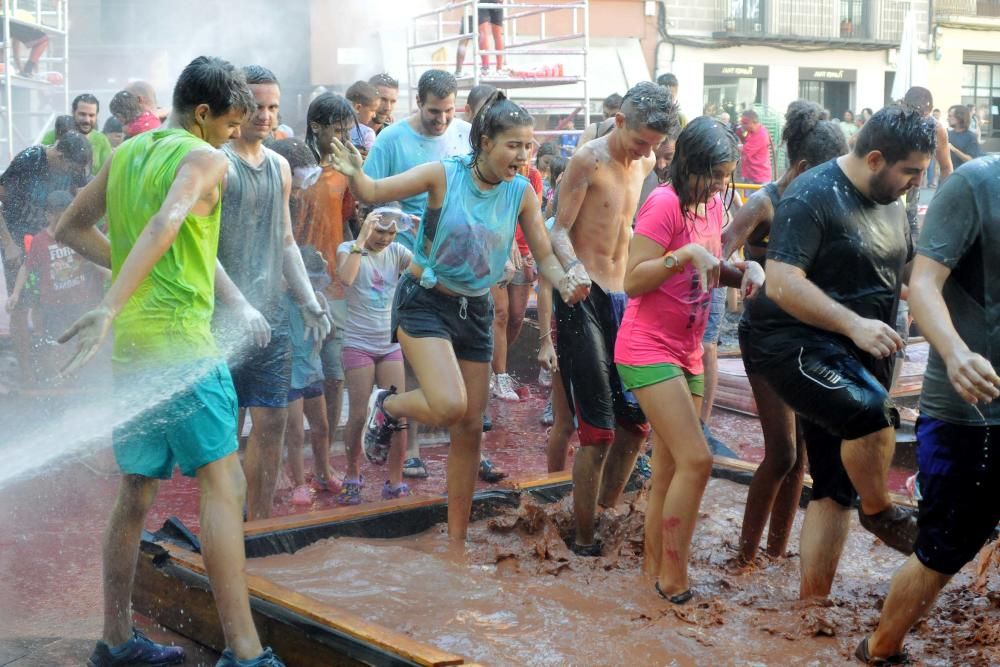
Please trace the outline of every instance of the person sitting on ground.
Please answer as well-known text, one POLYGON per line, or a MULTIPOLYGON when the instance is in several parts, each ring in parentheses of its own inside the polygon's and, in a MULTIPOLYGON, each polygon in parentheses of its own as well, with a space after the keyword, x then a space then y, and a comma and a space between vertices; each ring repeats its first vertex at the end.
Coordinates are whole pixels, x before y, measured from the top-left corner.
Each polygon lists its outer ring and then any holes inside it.
POLYGON ((801 566, 800 597, 829 596, 849 527, 850 509, 860 494, 859 518, 862 526, 898 551, 911 554, 917 531, 917 519, 891 502, 887 478, 894 450, 898 414, 888 393, 896 353, 904 344, 894 328, 902 279, 913 249, 901 196, 919 181, 935 148, 935 125, 917 110, 892 105, 877 112, 858 133, 853 152, 809 170, 788 187, 776 209, 770 231, 767 254, 767 284, 752 307, 750 363, 776 393, 802 420, 813 487, 800 538, 801 566))
MULTIPOLYGON (((286 292, 283 296, 288 314, 292 353, 291 373, 288 397, 288 414, 285 440, 293 487, 291 495, 291 504, 299 506, 307 506, 313 503, 313 490, 338 494, 342 487, 330 464, 330 437, 324 391, 320 345, 306 336, 306 324, 290 295, 286 292), (304 468, 304 419, 308 418, 314 470, 311 488, 306 480, 304 468)), ((330 282, 325 259, 313 246, 300 246, 300 253, 312 287, 321 303, 326 302, 322 292, 330 282)))
POLYGON ((916 424, 919 498, 919 530, 913 554, 893 577, 875 633, 861 641, 854 655, 867 664, 910 664, 902 645, 907 633, 930 609, 943 587, 991 538, 1000 519, 1000 464, 1000 436, 996 435, 1000 420, 1000 376, 1000 356, 996 342, 1000 297, 1000 219, 995 208, 1000 196, 1000 158, 992 156, 971 161, 960 167, 938 191, 927 212, 910 283, 911 310, 931 346, 920 399, 920 416, 916 424))
MULTIPOLYGON (((765 524, 769 526, 766 553, 773 558, 784 556, 801 493, 805 463, 805 446, 793 412, 777 395, 762 375, 756 371, 750 358, 753 341, 751 326, 755 300, 744 301, 744 313, 739 325, 739 339, 744 364, 760 419, 764 440, 764 457, 754 474, 749 487, 737 559, 740 565, 754 563, 765 524)), ((812 102, 798 100, 789 104, 781 140, 787 147, 790 167, 779 180, 767 184, 750 196, 723 235, 723 256, 730 256, 743 246, 746 258, 765 265, 771 224, 781 197, 790 184, 807 170, 847 153, 849 149, 839 124, 820 120, 821 107, 812 102)))
POLYGON ((352 103, 356 117, 356 123, 350 135, 350 140, 365 157, 374 144, 376 136, 375 132, 370 126, 380 106, 380 101, 378 91, 375 86, 365 81, 357 81, 346 90, 344 96, 352 103))
POLYGON ((700 117, 688 124, 678 137, 669 183, 654 190, 639 213, 629 250, 623 285, 629 299, 615 345, 614 359, 624 387, 633 392, 652 425, 652 478, 646 515, 644 571, 656 577, 655 591, 674 604, 683 604, 693 597, 688 576, 689 551, 701 500, 712 469, 712 457, 698 420, 703 392, 702 345, 712 287, 721 284, 740 288, 751 297, 764 281, 764 271, 756 262, 722 263, 721 233, 727 200, 733 196, 731 179, 739 157, 739 142, 731 130, 712 118, 700 117))
POLYGON ((420 388, 400 394, 376 387, 369 399, 364 440, 366 451, 381 459, 400 419, 416 419, 425 424, 449 426, 451 439, 448 457, 448 527, 450 539, 462 542, 467 535, 483 430, 482 419, 488 394, 489 364, 492 357, 490 287, 502 276, 517 225, 522 228, 542 273, 559 288, 561 297, 572 304, 585 296, 590 285, 577 266, 567 274, 552 253, 544 229, 536 195, 517 169, 527 161, 533 136, 533 120, 526 110, 497 93, 480 111, 473 122, 471 154, 421 165, 396 176, 374 180, 364 173, 358 151, 335 140, 332 165, 350 178, 352 190, 363 202, 393 201, 425 194, 427 209, 418 231, 413 261, 397 289, 393 312, 393 334, 413 368, 420 388))
POLYGON ((115 94, 109 105, 110 112, 123 125, 126 140, 143 132, 155 129, 160 126, 160 121, 155 114, 142 108, 138 98, 126 90, 122 90, 115 94))
MULTIPOLYGON (((343 489, 338 499, 339 504, 355 505, 361 502, 360 491, 364 484, 359 467, 367 399, 374 387, 393 387, 405 392, 405 377, 402 354, 399 343, 391 340, 392 305, 400 278, 412 261, 413 253, 394 241, 400 226, 412 226, 413 221, 393 203, 377 208, 367 216, 355 241, 343 243, 338 250, 338 274, 345 287, 348 311, 343 352, 343 361, 349 401, 349 415, 345 435, 347 463, 343 489)), ((383 499, 401 498, 410 495, 409 486, 402 481, 403 463, 407 450, 407 430, 401 428, 392 434, 391 446, 385 458, 378 457, 372 462, 383 465, 387 460, 389 479, 385 481, 381 493, 383 499)))
POLYGON ((125 139, 124 128, 118 119, 113 116, 109 116, 105 122, 102 131, 108 139, 113 149, 117 148, 125 139))

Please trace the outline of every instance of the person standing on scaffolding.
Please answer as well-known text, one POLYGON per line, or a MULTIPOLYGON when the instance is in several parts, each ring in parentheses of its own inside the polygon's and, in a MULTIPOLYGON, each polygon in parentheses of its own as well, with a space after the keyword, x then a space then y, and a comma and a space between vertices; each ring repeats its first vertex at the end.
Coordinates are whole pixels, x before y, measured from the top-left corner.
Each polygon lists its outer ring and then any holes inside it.
MULTIPOLYGON (((504 51, 503 16, 502 0, 498 0, 494 3, 479 3, 483 4, 494 4, 496 7, 481 7, 477 10, 478 40, 480 51, 489 50, 489 39, 492 34, 495 50, 499 52, 504 51)), ((496 53, 496 70, 489 71, 489 54, 481 54, 481 76, 506 76, 509 71, 504 69, 504 57, 502 53, 496 53)), ((457 48, 457 56, 455 76, 461 78, 464 65, 465 57, 470 39, 462 39, 457 48)), ((473 32, 473 20, 471 14, 467 19, 467 32, 473 32)))

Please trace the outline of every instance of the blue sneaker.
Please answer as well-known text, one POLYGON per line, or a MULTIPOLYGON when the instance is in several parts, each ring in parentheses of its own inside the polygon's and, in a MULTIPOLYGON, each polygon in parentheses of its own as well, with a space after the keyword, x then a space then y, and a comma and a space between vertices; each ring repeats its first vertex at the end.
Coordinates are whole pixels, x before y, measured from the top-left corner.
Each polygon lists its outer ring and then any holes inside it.
POLYGON ((361 494, 361 490, 364 485, 363 478, 360 475, 357 481, 343 480, 341 489, 336 498, 336 502, 340 505, 359 505, 362 501, 361 494))
POLYGON ((180 664, 185 661, 185 652, 182 647, 161 645, 151 640, 139 630, 133 628, 133 637, 119 646, 112 647, 103 641, 98 641, 93 652, 87 662, 88 667, 143 666, 160 666, 180 664))
POLYGON ((389 396, 396 393, 394 385, 387 390, 375 386, 369 398, 363 441, 363 447, 366 458, 373 463, 381 465, 387 461, 392 433, 399 428, 396 420, 389 416, 383 408, 384 400, 389 396))
POLYGON ((285 667, 284 663, 276 656, 270 648, 265 648, 259 656, 250 660, 238 660, 230 649, 226 649, 222 654, 220 660, 216 663, 216 667, 285 667))

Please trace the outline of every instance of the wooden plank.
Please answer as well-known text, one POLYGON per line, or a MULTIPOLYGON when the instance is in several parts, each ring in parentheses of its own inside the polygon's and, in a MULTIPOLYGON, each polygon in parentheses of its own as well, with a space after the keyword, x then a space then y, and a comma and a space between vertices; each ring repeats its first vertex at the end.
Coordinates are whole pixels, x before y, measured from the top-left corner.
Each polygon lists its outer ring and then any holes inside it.
POLYGON ((423 507, 445 504, 446 500, 443 496, 435 497, 415 497, 373 502, 357 507, 344 507, 247 522, 244 526, 244 535, 254 535, 275 532, 331 523, 423 507))
POLYGON ((530 490, 531 488, 564 483, 572 481, 572 474, 570 470, 546 474, 541 476, 510 480, 506 480, 500 485, 517 490, 530 490))
MULTIPOLYGON (((341 632, 422 665, 430 667, 442 667, 464 664, 464 658, 443 651, 385 627, 368 621, 332 606, 296 592, 261 576, 247 574, 247 582, 251 596, 279 605, 305 618, 336 629, 341 632)), ((164 545, 173 560, 184 567, 199 574, 206 574, 202 557, 172 545, 164 545)))

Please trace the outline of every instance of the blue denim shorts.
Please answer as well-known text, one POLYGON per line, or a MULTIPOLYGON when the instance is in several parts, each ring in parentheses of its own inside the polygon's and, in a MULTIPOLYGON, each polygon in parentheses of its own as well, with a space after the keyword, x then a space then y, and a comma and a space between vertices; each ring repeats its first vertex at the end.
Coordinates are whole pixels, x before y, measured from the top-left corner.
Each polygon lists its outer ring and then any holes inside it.
POLYGON ((115 398, 127 410, 138 401, 158 401, 113 430, 113 451, 122 473, 161 479, 170 479, 176 465, 185 476, 194 476, 199 468, 235 452, 237 448, 237 398, 230 373, 224 362, 213 360, 206 364, 195 364, 135 373, 119 373, 115 375, 115 398))
POLYGON ((725 312, 727 287, 719 287, 712 289, 710 308, 708 319, 703 337, 703 343, 708 344, 713 344, 718 342, 725 312))

